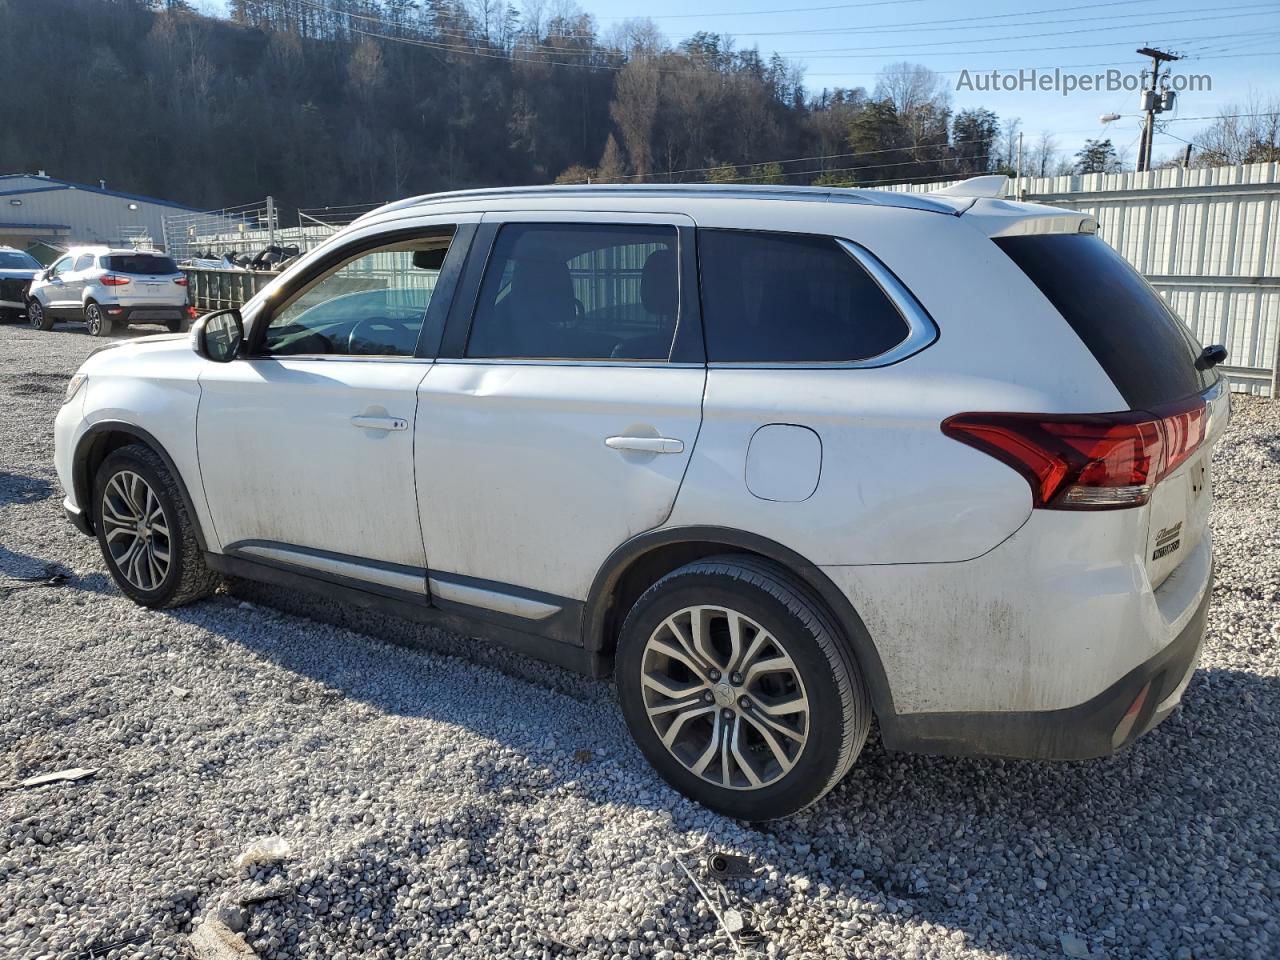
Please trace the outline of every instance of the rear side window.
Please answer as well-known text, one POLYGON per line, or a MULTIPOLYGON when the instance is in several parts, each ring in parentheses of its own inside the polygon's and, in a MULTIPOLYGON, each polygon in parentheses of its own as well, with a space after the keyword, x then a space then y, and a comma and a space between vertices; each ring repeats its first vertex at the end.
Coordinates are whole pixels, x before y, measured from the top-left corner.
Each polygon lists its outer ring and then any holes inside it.
POLYGON ((666 360, 670 354, 679 313, 678 239, 675 226, 583 224, 508 224, 500 230, 482 284, 465 355, 477 358, 613 360, 666 360))
POLYGON ((1211 386, 1219 376, 1212 371, 1198 371, 1194 364, 1202 349, 1187 328, 1133 267, 1096 235, 1056 235, 997 238, 994 242, 1025 272, 1084 342, 1131 409, 1142 409, 1191 396, 1211 386))
POLYGON ((832 237, 704 229, 697 235, 703 318, 708 358, 712 362, 848 362, 868 359, 887 352, 907 338, 909 326, 880 286, 832 237))
POLYGON ((103 258, 105 268, 113 272, 127 274, 171 274, 179 272, 175 261, 168 257, 149 255, 111 255, 103 258))
POLYGON ((75 262, 72 270, 79 271, 88 269, 93 266, 94 258, 91 254, 85 254, 80 256, 75 262))

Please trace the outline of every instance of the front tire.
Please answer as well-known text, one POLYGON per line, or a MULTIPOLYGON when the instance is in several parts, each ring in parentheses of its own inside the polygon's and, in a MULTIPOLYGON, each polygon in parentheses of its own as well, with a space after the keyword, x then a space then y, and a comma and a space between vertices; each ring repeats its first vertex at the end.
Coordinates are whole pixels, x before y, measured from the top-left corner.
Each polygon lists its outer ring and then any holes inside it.
POLYGON ((53 328, 54 320, 38 299, 32 298, 27 305, 28 321, 31 327, 43 331, 48 331, 53 328))
POLYGON ((679 792, 723 814, 751 822, 792 815, 820 799, 845 775, 865 743, 873 711, 858 666, 819 602, 782 568, 756 557, 729 555, 693 562, 663 577, 641 596, 626 618, 619 641, 615 673, 623 713, 634 740, 660 775, 679 792))
POLYGON ((88 301, 84 306, 83 310, 86 327, 90 335, 96 337, 106 337, 112 334, 114 326, 112 319, 108 316, 101 306, 94 301, 88 301))
POLYGON ((122 591, 139 605, 162 608, 181 606, 207 596, 217 588, 221 577, 206 566, 195 533, 194 526, 177 483, 161 457, 147 446, 135 443, 110 452, 96 474, 94 489, 94 511, 97 539, 111 575, 122 591))

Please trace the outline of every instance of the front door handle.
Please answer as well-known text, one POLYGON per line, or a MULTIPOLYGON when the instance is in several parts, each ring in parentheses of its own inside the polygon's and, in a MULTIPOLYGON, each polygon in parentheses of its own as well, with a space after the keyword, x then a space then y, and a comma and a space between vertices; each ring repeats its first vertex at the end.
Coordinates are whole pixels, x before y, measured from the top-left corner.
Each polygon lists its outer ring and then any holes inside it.
POLYGON ((351 424, 358 428, 386 431, 402 431, 407 429, 408 425, 407 420, 401 418, 386 416, 358 415, 351 418, 351 424))
POLYGON ((684 445, 681 440, 668 438, 615 436, 607 438, 605 442, 606 446, 614 450, 632 451, 659 454, 678 454, 684 452, 684 445))

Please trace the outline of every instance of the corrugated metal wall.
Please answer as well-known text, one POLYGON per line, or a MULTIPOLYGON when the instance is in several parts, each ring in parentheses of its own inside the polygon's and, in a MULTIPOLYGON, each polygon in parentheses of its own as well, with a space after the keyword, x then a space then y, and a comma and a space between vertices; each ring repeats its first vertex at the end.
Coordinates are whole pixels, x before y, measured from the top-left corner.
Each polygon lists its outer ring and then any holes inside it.
POLYGON ((179 212, 184 208, 152 202, 145 199, 98 192, 97 190, 66 187, 57 181, 33 177, 0 180, 0 237, 53 239, 59 244, 103 244, 128 247, 137 239, 147 238, 157 246, 163 243, 163 217, 179 212), (62 229, 40 230, 37 225, 49 225, 62 229))
MULTIPOLYGON (((1264 163, 1229 167, 1157 170, 1144 173, 1097 174, 1047 178, 1021 178, 1008 195, 1089 213, 1099 221, 1099 235, 1146 275, 1203 343, 1225 343, 1230 353, 1226 368, 1235 389, 1274 396, 1280 354, 1280 163, 1264 163)), ((946 184, 896 186, 889 189, 919 194, 946 184)))

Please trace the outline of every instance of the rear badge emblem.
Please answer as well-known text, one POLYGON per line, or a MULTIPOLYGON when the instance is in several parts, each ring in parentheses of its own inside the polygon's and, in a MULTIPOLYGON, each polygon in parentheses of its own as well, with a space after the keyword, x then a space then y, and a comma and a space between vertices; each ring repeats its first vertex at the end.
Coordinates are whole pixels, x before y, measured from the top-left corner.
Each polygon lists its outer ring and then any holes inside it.
POLYGON ((1155 537, 1156 548, 1152 555, 1152 560, 1156 561, 1178 550, 1181 544, 1180 537, 1182 523, 1181 521, 1171 526, 1160 530, 1155 537))

